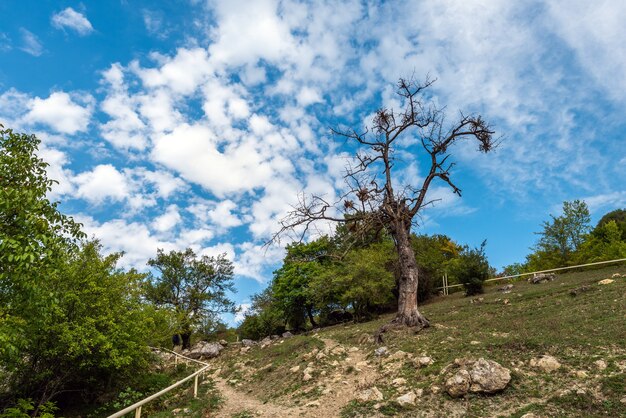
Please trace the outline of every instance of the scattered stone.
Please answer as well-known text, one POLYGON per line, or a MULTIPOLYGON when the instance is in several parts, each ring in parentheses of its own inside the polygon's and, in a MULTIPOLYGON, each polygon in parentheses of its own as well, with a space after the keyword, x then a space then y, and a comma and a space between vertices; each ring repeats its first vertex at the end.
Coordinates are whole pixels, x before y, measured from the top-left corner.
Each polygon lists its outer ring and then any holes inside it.
POLYGON ((415 403, 417 396, 413 391, 411 391, 401 396, 396 398, 396 402, 402 406, 411 405, 415 405, 415 403))
POLYGON ((336 355, 340 355, 345 354, 346 351, 344 347, 337 345, 339 346, 335 346, 331 351, 331 354, 336 355))
POLYGON ((620 403, 626 404, 626 396, 625 396, 620 399, 620 403))
POLYGON ((357 399, 364 402, 373 401, 380 401, 384 400, 384 396, 376 386, 372 387, 364 390, 357 395, 357 399))
POLYGON ((308 381, 312 379, 312 375, 306 372, 304 372, 303 377, 303 381, 308 381))
POLYGON ((316 355, 316 359, 319 360, 321 360, 327 357, 325 353, 324 355, 324 352, 320 352, 316 355))
POLYGON ((358 351, 361 350, 357 347, 353 347, 355 346, 351 347, 350 348, 348 351, 353 353, 358 351))
POLYGON ((337 367, 339 364, 340 363, 336 360, 335 360, 329 364, 332 365, 330 366, 337 367))
POLYGON ((592 290, 591 286, 585 285, 584 285, 577 288, 573 289, 569 292, 570 296, 574 297, 581 293, 586 292, 592 290))
POLYGON ((472 340, 474 341, 470 341, 470 344, 473 345, 478 345, 482 344, 478 341, 472 340))
POLYGON ((504 299, 503 302, 504 305, 508 305, 510 303, 509 299, 504 299))
POLYGON ((356 367, 361 367, 359 368, 366 367, 370 364, 369 363, 368 361, 361 361, 356 363, 356 367))
POLYGON ((605 285, 613 283, 615 281, 612 279, 606 279, 599 281, 598 284, 603 285, 605 285))
POLYGON ((577 389, 576 394, 581 395, 585 395, 586 393, 586 391, 584 389, 580 388, 581 389, 577 389))
POLYGON ((433 363, 433 359, 431 357, 427 356, 422 356, 418 358, 416 362, 419 367, 425 367, 430 365, 433 363))
POLYGON ((273 334, 275 335, 271 335, 270 338, 272 340, 276 340, 280 338, 280 335, 279 335, 273 334))
POLYGON ((492 394, 504 390, 511 380, 510 370, 491 360, 487 360, 481 358, 476 361, 461 361, 458 363, 464 363, 460 370, 451 377, 446 380, 445 386, 446 390, 451 397, 459 397, 463 396, 469 392, 492 394))
POLYGON ((309 366, 304 370, 305 375, 306 374, 312 374, 314 371, 313 367, 309 366))
POLYGON ((384 365, 385 364, 391 362, 402 360, 409 357, 411 355, 410 354, 401 350, 399 350, 382 361, 384 365))
POLYGON ((318 407, 320 406, 320 402, 316 400, 314 401, 309 402, 304 406, 309 407, 318 407))
POLYGON ((534 275, 528 279, 528 282, 532 284, 538 284, 549 281, 553 281, 556 277, 557 276, 553 273, 539 273, 534 275))
POLYGON ((200 341, 191 349, 187 355, 187 357, 194 359, 207 358, 213 358, 219 356, 220 352, 224 348, 221 344, 213 342, 214 343, 209 343, 205 341, 200 341))
POLYGON ((392 385, 396 387, 403 386, 406 384, 406 379, 402 378, 397 378, 392 381, 392 385))
POLYGON ((242 346, 245 347, 251 347, 255 345, 256 343, 255 341, 248 339, 243 339, 241 342, 242 346))
POLYGON ((246 354, 249 351, 251 347, 243 347, 240 349, 240 353, 242 354, 246 354))
POLYGON ((527 413, 523 415, 519 418, 540 418, 539 416, 533 413, 527 413))
POLYGON ((539 358, 534 358, 530 360, 530 366, 533 367, 538 368, 548 373, 556 370, 560 368, 561 366, 557 359, 549 355, 544 355, 539 358))
POLYGON ((501 293, 511 293, 512 290, 514 286, 513 284, 508 284, 503 286, 498 289, 501 293))
POLYGON ((615 278, 621 278, 622 276, 621 277, 620 273, 615 273, 610 277, 615 278))
POLYGON ((462 369, 457 373, 451 377, 446 380, 445 385, 446 390, 450 396, 454 398, 463 396, 468 393, 471 383, 471 378, 469 373, 466 369, 462 369))
POLYGON ((603 360, 598 360, 594 362, 594 364, 598 370, 602 371, 606 369, 607 367, 607 363, 603 360))
POLYGON ((577 378, 582 379, 584 379, 588 377, 588 376, 587 372, 582 370, 577 370, 575 374, 577 378))
POLYGON ((284 332, 282 335, 283 338, 289 338, 293 336, 293 334, 291 332, 287 331, 288 332, 284 332))
POLYGON ((432 394, 437 394, 441 392, 441 387, 437 386, 438 385, 434 385, 430 387, 430 390, 432 394))
POLYGON ((288 370, 292 373, 295 373, 299 371, 301 366, 297 365, 293 367, 288 370))
POLYGON ((374 352, 375 355, 380 357, 381 356, 385 356, 389 354, 388 350, 386 346, 382 346, 382 347, 377 348, 374 352))
POLYGON ((478 298, 474 298, 470 300, 470 303, 473 304, 478 304, 483 302, 484 300, 483 296, 478 298))
POLYGON ((228 346, 228 342, 226 340, 222 339, 220 341, 219 339, 219 344, 225 347, 226 346, 228 346))
POLYGON ((359 337, 358 339, 358 343, 362 345, 365 344, 371 344, 375 342, 374 336, 367 333, 362 333, 359 337))

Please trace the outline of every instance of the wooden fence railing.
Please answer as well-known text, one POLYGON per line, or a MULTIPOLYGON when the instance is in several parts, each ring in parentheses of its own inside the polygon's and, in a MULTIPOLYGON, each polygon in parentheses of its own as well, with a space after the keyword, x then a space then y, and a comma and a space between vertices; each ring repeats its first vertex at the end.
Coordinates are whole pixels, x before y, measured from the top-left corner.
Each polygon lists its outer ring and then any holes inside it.
MULTIPOLYGON (((622 262, 626 262, 626 258, 584 264, 582 265, 570 266, 532 272, 513 275, 509 275, 485 280, 485 282, 489 282, 531 275, 565 270, 591 266, 615 263, 622 262)), ((443 287, 438 287, 435 289, 441 289, 444 295, 449 295, 449 288, 460 287, 464 285, 462 284, 448 285, 448 278, 446 273, 442 279, 443 287)))
POLYGON ((194 379, 194 390, 193 388, 194 397, 197 397, 198 391, 198 377, 202 374, 210 367, 207 363, 183 356, 173 351, 162 348, 152 348, 153 350, 164 351, 175 355, 175 364, 177 364, 179 358, 186 362, 194 362, 204 366, 203 367, 190 375, 178 381, 164 389, 109 416, 108 418, 115 418, 122 417, 125 415, 134 411, 135 418, 141 417, 142 406, 155 399, 176 388, 189 380, 194 379))

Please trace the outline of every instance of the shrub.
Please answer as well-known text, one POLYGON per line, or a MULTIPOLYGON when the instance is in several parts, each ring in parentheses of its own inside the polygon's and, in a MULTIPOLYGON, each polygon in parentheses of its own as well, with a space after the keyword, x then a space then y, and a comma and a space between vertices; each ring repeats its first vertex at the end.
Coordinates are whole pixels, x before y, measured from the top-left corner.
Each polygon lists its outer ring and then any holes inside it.
POLYGON ((485 249, 486 241, 483 241, 480 247, 474 248, 465 247, 462 251, 458 258, 451 262, 451 272, 458 282, 463 284, 467 296, 483 293, 483 282, 490 276, 490 269, 488 261, 485 254, 485 249))

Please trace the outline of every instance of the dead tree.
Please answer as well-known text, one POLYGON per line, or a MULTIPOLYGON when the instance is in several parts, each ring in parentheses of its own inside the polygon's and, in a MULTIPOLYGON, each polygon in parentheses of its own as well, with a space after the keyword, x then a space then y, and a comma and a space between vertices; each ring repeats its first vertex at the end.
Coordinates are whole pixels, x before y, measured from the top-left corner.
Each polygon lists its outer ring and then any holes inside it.
POLYGON ((318 221, 323 220, 348 223, 355 231, 364 231, 373 228, 385 228, 393 239, 398 256, 399 265, 398 298, 398 312, 392 322, 380 331, 395 326, 414 327, 418 330, 429 326, 429 321, 419 312, 417 304, 418 268, 414 252, 410 242, 410 231, 420 210, 434 202, 426 200, 427 191, 434 180, 440 180, 448 184, 456 195, 461 195, 461 190, 450 179, 451 170, 455 164, 449 161, 451 146, 463 139, 476 139, 481 152, 489 152, 495 145, 491 128, 480 116, 467 116, 462 114, 455 124, 446 124, 443 110, 424 98, 424 93, 435 81, 427 79, 423 84, 412 80, 399 79, 396 91, 403 103, 404 108, 402 112, 382 108, 376 112, 371 129, 361 133, 353 129, 333 129, 334 134, 357 143, 359 148, 353 163, 348 165, 345 175, 346 189, 339 201, 329 202, 322 196, 301 195, 298 203, 281 222, 281 228, 272 240, 277 240, 285 233, 298 231, 298 238, 303 239, 311 227, 318 221), (400 137, 411 135, 416 141, 410 155, 417 159, 421 154, 429 160, 430 168, 420 185, 407 184, 399 186, 394 182, 397 142, 400 137))

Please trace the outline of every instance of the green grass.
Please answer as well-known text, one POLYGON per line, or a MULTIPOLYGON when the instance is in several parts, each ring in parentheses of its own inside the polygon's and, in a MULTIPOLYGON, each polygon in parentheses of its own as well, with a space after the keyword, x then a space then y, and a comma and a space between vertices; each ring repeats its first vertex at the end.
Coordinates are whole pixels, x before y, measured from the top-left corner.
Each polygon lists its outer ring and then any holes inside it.
MULTIPOLYGON (((511 293, 503 294, 497 290, 503 283, 487 287, 481 303, 472 303, 460 293, 438 298, 420 308, 434 325, 417 334, 404 330, 384 334, 385 344, 391 353, 401 349, 416 356, 427 355, 435 359, 432 365, 419 369, 408 362, 376 384, 386 399, 377 411, 373 411, 373 403, 350 402, 342 411, 344 418, 371 415, 413 416, 417 410, 405 409, 390 401, 399 395, 389 382, 395 377, 406 378, 408 387, 425 389, 425 396, 418 401, 419 412, 430 411, 433 416, 447 416, 450 412, 470 416, 520 416, 527 412, 534 412, 542 416, 626 416, 626 404, 619 402, 625 395, 624 369, 626 361, 626 280, 622 278, 609 285, 597 285, 598 281, 610 277, 614 272, 626 273, 626 265, 558 275, 556 281, 534 285, 521 281, 515 282, 511 293), (498 362, 512 371, 512 380, 507 390, 495 396, 470 396, 464 399, 452 399, 443 393, 431 394, 430 389, 434 384, 442 387, 447 375, 441 373, 446 366, 461 357, 466 358, 484 357, 498 362), (544 354, 554 355, 564 366, 555 372, 546 373, 530 368, 528 360, 544 354), (609 366, 601 372, 592 363, 602 358, 609 366), (570 290, 589 285, 590 290, 571 296, 570 290), (589 378, 576 378, 575 371, 588 372, 589 378), (576 393, 581 387, 585 393, 576 393)), ((287 370, 295 365, 307 366, 301 355, 324 345, 319 339, 308 336, 297 336, 264 349, 254 348, 246 356, 235 356, 229 360, 231 365, 245 360, 247 366, 264 370, 253 375, 240 388, 264 399, 285 401, 297 392, 309 393, 320 375, 310 382, 302 382, 301 373, 291 373, 287 370)), ((340 325, 320 330, 319 336, 337 341, 347 347, 357 346, 369 354, 377 347, 373 344, 358 344, 363 333, 371 334, 394 316, 390 314, 368 323, 340 325)))

